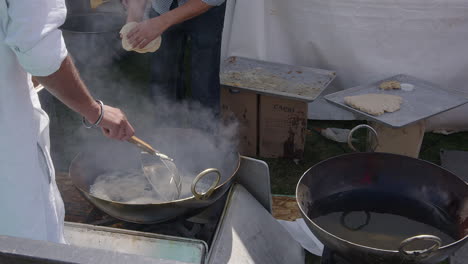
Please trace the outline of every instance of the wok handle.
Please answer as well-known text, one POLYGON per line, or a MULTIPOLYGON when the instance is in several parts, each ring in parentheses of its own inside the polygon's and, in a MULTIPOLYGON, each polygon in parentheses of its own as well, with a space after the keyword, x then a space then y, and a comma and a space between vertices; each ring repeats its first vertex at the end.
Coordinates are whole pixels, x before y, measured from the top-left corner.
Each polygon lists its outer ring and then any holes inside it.
POLYGON ((191 191, 195 198, 195 199, 200 200, 207 200, 211 195, 215 189, 215 188, 218 184, 221 178, 221 174, 219 170, 214 168, 209 168, 199 173, 193 181, 191 187, 191 191), (215 180, 207 191, 203 193, 198 193, 195 188, 198 182, 204 177, 211 173, 216 173, 216 180, 215 180))
POLYGON ((376 142, 375 146, 369 151, 373 152, 375 151, 379 144, 378 139, 378 134, 376 130, 370 126, 366 124, 361 124, 351 129, 350 133, 349 133, 347 142, 349 147, 354 151, 358 152, 358 151, 354 146, 352 143, 353 135, 356 131, 362 128, 366 128, 370 130, 374 135, 376 142))
POLYGON ((406 239, 401 242, 398 251, 405 256, 408 256, 420 258, 425 258, 427 257, 431 254, 439 249, 442 244, 442 242, 440 238, 436 236, 430 235, 417 235, 419 236, 414 236, 406 239), (419 241, 417 240, 424 241, 430 241, 434 242, 434 245, 428 248, 421 250, 408 251, 404 249, 406 247, 415 241, 419 241))

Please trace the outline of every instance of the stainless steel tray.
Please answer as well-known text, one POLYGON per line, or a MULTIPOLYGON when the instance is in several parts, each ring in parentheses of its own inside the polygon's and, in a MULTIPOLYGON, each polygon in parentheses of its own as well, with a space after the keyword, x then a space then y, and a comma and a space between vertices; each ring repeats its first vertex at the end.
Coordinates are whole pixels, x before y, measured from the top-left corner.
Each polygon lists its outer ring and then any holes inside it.
POLYGON ((204 241, 179 237, 175 237, 149 233, 113 228, 66 222, 64 233, 66 241, 71 245, 81 247, 91 248, 147 257, 155 259, 155 263, 160 263, 156 260, 166 260, 178 263, 194 264, 205 263, 205 259, 208 247, 204 241))
POLYGON ((240 57, 230 57, 221 63, 221 72, 220 74, 221 84, 237 88, 245 89, 264 94, 273 95, 310 102, 316 99, 327 86, 333 81, 336 76, 335 72, 331 71, 311 68, 263 61, 240 57))
POLYGON ((392 127, 397 128, 403 127, 413 123, 430 117, 449 110, 464 104, 468 102, 468 99, 455 91, 451 91, 440 88, 433 84, 408 75, 400 74, 384 80, 348 89, 325 96, 326 100, 350 111, 364 116, 369 120, 377 121, 392 127), (378 116, 374 116, 363 112, 348 106, 344 102, 344 97, 357 95, 368 94, 368 93, 389 94, 401 96, 403 100, 400 110, 392 113, 388 113, 378 116), (414 85, 413 91, 394 90, 386 91, 382 90, 378 87, 380 83, 387 80, 395 80, 404 83, 408 83, 414 85))

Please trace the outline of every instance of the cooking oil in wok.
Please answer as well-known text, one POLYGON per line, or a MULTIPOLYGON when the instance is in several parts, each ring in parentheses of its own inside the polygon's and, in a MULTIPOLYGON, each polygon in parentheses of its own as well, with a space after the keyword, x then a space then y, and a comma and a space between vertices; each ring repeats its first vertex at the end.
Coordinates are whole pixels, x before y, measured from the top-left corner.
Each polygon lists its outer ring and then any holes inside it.
MULTIPOLYGON (((328 232, 345 240, 368 247, 390 250, 397 250, 401 242, 406 239, 418 235, 433 235, 439 237, 444 245, 454 242, 456 235, 456 224, 437 207, 411 199, 389 194, 378 193, 374 191, 351 191, 337 194, 317 202, 310 208, 309 215, 316 224, 328 232)), ((404 249, 409 250, 415 250, 431 247, 434 242, 416 241, 404 249)))

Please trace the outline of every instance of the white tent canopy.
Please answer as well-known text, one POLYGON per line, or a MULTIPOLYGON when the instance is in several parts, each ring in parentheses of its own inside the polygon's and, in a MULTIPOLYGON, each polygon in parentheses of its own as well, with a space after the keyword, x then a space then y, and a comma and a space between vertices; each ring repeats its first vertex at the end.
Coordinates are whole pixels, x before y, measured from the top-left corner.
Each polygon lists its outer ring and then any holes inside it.
MULTIPOLYGON (((335 70, 338 77, 327 91, 343 89, 385 78, 400 73, 409 74, 435 83, 446 89, 458 90, 468 97, 468 0, 275 0, 229 0, 226 15, 222 57, 239 56, 324 69, 335 70)), ((468 104, 430 119, 428 123, 428 129, 468 130, 468 104)), ((326 103, 321 99, 309 105, 309 119, 353 119, 354 115, 326 103)))

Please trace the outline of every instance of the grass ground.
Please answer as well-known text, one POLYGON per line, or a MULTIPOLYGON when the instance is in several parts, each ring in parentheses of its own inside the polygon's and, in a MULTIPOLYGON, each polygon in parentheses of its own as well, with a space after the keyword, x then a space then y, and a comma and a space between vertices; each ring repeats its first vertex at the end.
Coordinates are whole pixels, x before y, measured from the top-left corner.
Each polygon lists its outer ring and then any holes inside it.
MULTIPOLYGON (((281 194, 294 195, 297 182, 304 172, 309 168, 320 161, 342 154, 353 152, 345 143, 338 143, 325 138, 317 132, 315 132, 315 128, 325 128, 329 127, 344 128, 350 129, 360 123, 359 121, 309 121, 308 128, 311 132, 307 134, 304 159, 297 163, 289 159, 261 159, 267 162, 270 168, 272 191, 275 194, 281 194)), ((441 134, 427 133, 425 135, 420 154, 420 158, 434 163, 440 166, 440 149, 468 151, 468 132, 462 132, 446 136, 441 134)), ((363 135, 358 135, 358 137, 363 137, 363 135)))

